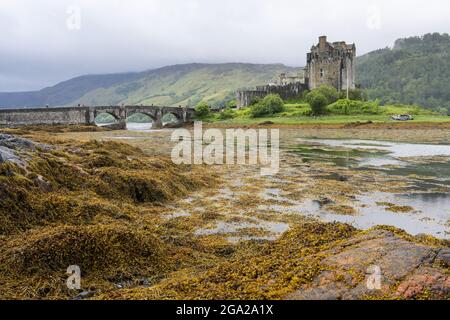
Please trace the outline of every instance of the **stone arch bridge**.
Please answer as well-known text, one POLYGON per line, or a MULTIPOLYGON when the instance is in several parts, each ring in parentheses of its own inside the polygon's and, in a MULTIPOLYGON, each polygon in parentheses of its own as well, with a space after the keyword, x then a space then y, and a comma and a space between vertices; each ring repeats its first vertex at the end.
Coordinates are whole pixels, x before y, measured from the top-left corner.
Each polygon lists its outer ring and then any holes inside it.
POLYGON ((126 124, 126 119, 133 114, 140 113, 150 117, 153 123, 152 128, 162 128, 163 124, 162 119, 164 115, 171 114, 175 116, 178 124, 188 123, 193 118, 194 112, 194 108, 180 107, 162 107, 161 106, 94 106, 90 107, 86 106, 70 107, 44 108, 3 109, 0 109, 0 124, 8 126, 46 124, 78 124, 91 125, 95 124, 95 119, 99 114, 106 113, 111 114, 117 121, 117 128, 125 128, 126 124))

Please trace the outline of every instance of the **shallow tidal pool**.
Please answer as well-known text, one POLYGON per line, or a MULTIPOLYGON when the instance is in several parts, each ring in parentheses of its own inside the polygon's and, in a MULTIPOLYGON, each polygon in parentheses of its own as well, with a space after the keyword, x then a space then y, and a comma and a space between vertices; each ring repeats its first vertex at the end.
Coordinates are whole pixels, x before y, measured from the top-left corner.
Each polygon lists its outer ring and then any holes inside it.
MULTIPOLYGON (((341 139, 311 139, 297 138, 298 143, 287 147, 291 152, 309 163, 314 161, 328 163, 348 170, 347 175, 352 176, 357 171, 373 171, 386 179, 386 183, 397 180, 406 184, 402 191, 393 193, 379 191, 363 193, 355 197, 354 205, 358 213, 354 215, 338 215, 321 210, 320 206, 309 203, 307 212, 326 221, 337 221, 349 223, 359 228, 365 229, 377 225, 390 225, 403 229, 412 234, 430 234, 440 238, 449 238, 450 200, 450 145, 438 144, 405 143, 371 140, 341 139)), ((341 180, 341 175, 332 174, 317 178, 341 180)))
MULTIPOLYGON (((378 225, 390 225, 404 230, 413 235, 424 233, 445 239, 450 239, 450 145, 441 143, 420 143, 420 135, 413 143, 371 139, 371 132, 357 132, 358 139, 334 139, 346 133, 345 129, 325 132, 319 130, 306 132, 301 129, 280 129, 280 171, 274 176, 263 177, 256 166, 212 166, 211 170, 220 170, 224 185, 216 190, 210 190, 192 195, 187 199, 171 205, 173 212, 170 219, 198 219, 198 215, 213 212, 216 219, 210 219, 193 232, 199 237, 215 235, 222 236, 232 242, 244 240, 274 240, 289 228, 289 223, 297 219, 318 219, 324 221, 336 221, 348 223, 363 230, 378 225), (313 135, 326 137, 318 138, 313 135)), ((169 155, 173 144, 170 140, 172 129, 154 130, 140 130, 138 125, 131 130, 96 133, 95 139, 118 140, 140 147, 148 153, 169 155)), ((347 131, 349 136, 355 135, 355 131, 347 131)), ((397 132, 399 138, 405 137, 397 132)))

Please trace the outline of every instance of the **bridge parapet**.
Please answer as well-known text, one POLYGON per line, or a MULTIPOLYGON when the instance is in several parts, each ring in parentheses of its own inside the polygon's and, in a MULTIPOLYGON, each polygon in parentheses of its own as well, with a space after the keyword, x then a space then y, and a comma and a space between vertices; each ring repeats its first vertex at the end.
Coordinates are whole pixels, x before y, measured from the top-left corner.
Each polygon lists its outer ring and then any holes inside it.
POLYGON ((154 128, 161 128, 163 125, 162 120, 163 116, 169 113, 174 115, 178 120, 179 123, 187 123, 192 119, 194 112, 193 108, 155 106, 135 106, 84 106, 74 107, 42 108, 6 109, 0 109, 0 124, 7 125, 54 124, 95 124, 95 119, 99 114, 104 113, 110 114, 120 123, 125 124, 128 117, 135 113, 141 113, 147 115, 152 119, 154 128))

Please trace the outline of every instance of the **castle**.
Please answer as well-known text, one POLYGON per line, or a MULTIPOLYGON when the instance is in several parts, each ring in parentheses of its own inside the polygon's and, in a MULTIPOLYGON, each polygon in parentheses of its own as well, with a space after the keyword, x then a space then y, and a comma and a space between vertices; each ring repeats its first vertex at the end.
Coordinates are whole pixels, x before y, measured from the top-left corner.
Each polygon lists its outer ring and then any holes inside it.
POLYGON ((322 85, 326 85, 334 87, 339 90, 355 89, 355 65, 356 49, 355 44, 347 45, 344 41, 329 43, 326 36, 320 36, 319 43, 311 48, 311 52, 307 54, 307 65, 304 69, 300 70, 299 74, 294 76, 287 76, 283 73, 279 75, 277 82, 261 86, 257 86, 255 90, 245 90, 237 91, 236 95, 238 108, 246 107, 250 105, 255 98, 262 98, 268 94, 278 94, 284 99, 291 99, 300 96, 303 91, 314 89, 322 85))

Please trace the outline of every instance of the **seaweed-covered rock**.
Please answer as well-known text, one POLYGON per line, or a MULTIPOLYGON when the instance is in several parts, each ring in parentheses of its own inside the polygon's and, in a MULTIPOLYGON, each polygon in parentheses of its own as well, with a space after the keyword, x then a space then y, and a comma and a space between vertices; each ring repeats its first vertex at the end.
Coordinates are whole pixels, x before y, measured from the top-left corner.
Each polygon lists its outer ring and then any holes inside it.
POLYGON ((17 155, 15 151, 7 147, 1 146, 0 147, 0 163, 7 162, 7 161, 16 163, 20 164, 23 162, 19 156, 17 155))
POLYGON ((0 134, 0 146, 2 146, 10 149, 19 150, 21 149, 34 151, 36 148, 37 144, 34 142, 28 139, 7 134, 0 134))
POLYGON ((64 272, 71 265, 78 265, 84 275, 96 274, 100 273, 102 277, 142 273, 149 274, 160 272, 164 265, 164 245, 155 235, 151 228, 141 228, 135 225, 126 223, 111 223, 85 226, 59 226, 28 232, 26 237, 19 236, 11 238, 8 243, 6 252, 0 255, 0 260, 4 268, 10 267, 16 272, 25 275, 43 275, 53 272, 64 272))
POLYGON ((48 150, 50 149, 50 146, 42 144, 36 143, 28 139, 8 134, 0 134, 0 163, 7 162, 12 162, 20 165, 24 165, 28 157, 23 153, 28 151, 35 152, 37 147, 48 150))
POLYGON ((333 254, 322 261, 326 270, 321 273, 309 284, 297 291, 290 294, 285 298, 295 300, 328 299, 337 299, 388 298, 394 299, 429 298, 445 299, 449 297, 450 277, 438 266, 434 265, 437 256, 445 258, 445 249, 435 247, 405 239, 391 231, 374 229, 359 235, 333 248, 333 254), (379 273, 379 286, 369 285, 370 277, 376 276, 375 271, 379 273))

